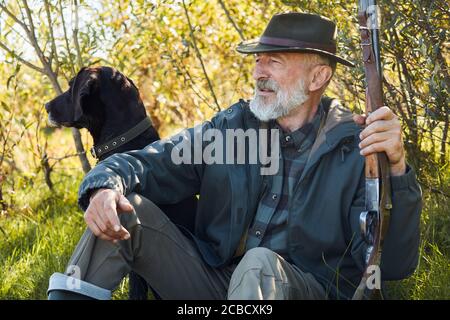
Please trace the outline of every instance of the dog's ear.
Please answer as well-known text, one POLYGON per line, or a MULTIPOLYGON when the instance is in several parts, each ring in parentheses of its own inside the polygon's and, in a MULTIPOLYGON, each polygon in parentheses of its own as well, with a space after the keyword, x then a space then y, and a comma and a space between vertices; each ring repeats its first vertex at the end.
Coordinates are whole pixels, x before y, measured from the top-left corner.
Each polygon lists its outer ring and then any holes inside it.
POLYGON ((138 90, 138 89, 136 85, 134 83, 130 78, 126 77, 126 78, 130 83, 136 90, 137 92, 138 90))
POLYGON ((94 94, 98 87, 98 70, 91 68, 83 68, 77 75, 74 80, 73 84, 72 93, 72 98, 74 109, 74 123, 80 120, 84 114, 83 104, 90 95, 94 94))
POLYGON ((133 97, 135 99, 139 102, 141 102, 141 98, 140 95, 139 90, 132 80, 130 78, 126 77, 126 82, 127 82, 130 84, 128 85, 129 91, 133 97))

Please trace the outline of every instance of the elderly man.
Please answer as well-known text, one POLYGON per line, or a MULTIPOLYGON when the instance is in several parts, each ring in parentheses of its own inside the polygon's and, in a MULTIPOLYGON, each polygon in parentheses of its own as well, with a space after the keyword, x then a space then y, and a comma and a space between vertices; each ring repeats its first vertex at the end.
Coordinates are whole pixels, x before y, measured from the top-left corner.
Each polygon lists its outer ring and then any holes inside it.
MULTIPOLYGON (((367 117, 353 115, 335 101, 322 96, 338 63, 348 66, 352 63, 336 55, 336 25, 322 16, 300 13, 274 15, 258 42, 240 44, 237 50, 242 53, 255 55, 254 78, 256 82, 255 96, 249 103, 242 100, 200 125, 169 139, 156 142, 143 149, 112 156, 99 164, 87 175, 80 186, 79 200, 88 228, 78 245, 64 274, 56 273, 50 278, 49 299, 109 298, 112 291, 132 269, 139 274, 165 299, 310 299, 351 298, 362 274, 367 246, 359 232, 359 215, 364 209, 364 155, 383 151, 387 154, 390 164, 393 204, 390 227, 384 243, 381 270, 382 280, 402 279, 412 273, 417 265, 418 255, 421 194, 413 170, 406 165, 399 120, 388 107, 383 107, 367 117), (279 151, 277 170, 271 174, 262 174, 261 168, 266 164, 232 163, 198 161, 175 163, 173 157, 181 144, 212 128, 224 135, 227 130, 254 130, 261 135, 261 128, 277 133, 267 148, 279 151), (174 225, 154 203, 174 203, 196 193, 200 196, 193 235, 174 225)), ((200 146, 204 152, 208 144, 202 140, 200 146)))

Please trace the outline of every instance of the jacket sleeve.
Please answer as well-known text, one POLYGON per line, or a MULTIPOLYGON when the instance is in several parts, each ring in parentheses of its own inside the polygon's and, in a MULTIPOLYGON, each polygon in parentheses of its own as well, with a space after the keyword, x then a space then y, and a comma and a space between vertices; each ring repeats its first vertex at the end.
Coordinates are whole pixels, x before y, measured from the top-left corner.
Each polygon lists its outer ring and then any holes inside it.
POLYGON ((79 187, 78 200, 79 205, 84 211, 88 207, 90 194, 94 189, 106 188, 119 190, 122 194, 127 195, 132 192, 136 192, 153 201, 160 204, 168 204, 175 203, 199 192, 203 171, 203 165, 201 159, 203 146, 201 142, 201 136, 205 130, 213 127, 213 119, 193 128, 187 129, 170 138, 156 141, 142 149, 113 155, 102 161, 87 174, 79 187), (174 156, 179 160, 173 161, 174 156))
MULTIPOLYGON (((413 273, 417 266, 419 255, 420 229, 420 216, 422 208, 422 194, 413 169, 408 166, 407 171, 404 175, 400 176, 391 177, 392 197, 393 207, 391 211, 389 227, 384 241, 381 262, 381 274, 383 280, 399 280, 407 277, 413 273)), ((353 258, 362 272, 364 269, 364 263, 367 246, 360 233, 359 216, 365 205, 364 198, 365 193, 364 172, 360 181, 360 185, 352 206, 350 216, 350 223, 353 235, 351 249, 353 258)))

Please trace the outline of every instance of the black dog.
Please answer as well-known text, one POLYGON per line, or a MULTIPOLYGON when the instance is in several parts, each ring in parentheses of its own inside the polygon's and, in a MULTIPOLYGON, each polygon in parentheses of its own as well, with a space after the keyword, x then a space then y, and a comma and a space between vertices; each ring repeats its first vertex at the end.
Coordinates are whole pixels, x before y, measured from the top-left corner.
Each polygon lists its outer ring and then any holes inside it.
MULTIPOLYGON (((93 138, 95 149, 99 159, 102 160, 113 154, 142 148, 160 138, 155 128, 144 121, 147 117, 145 108, 141 99, 137 88, 131 80, 113 68, 107 67, 84 68, 70 81, 68 90, 45 105, 51 123, 67 127, 85 128, 89 131, 93 138), (121 142, 120 138, 138 125, 143 132, 136 137, 127 141, 121 142), (117 141, 113 138, 119 137, 117 141)), ((193 197, 173 205, 158 205, 173 222, 193 232, 197 199, 193 197)), ((130 284, 130 291, 129 298, 135 300, 142 300, 147 298, 148 287, 144 279, 132 271, 129 276, 130 284)))

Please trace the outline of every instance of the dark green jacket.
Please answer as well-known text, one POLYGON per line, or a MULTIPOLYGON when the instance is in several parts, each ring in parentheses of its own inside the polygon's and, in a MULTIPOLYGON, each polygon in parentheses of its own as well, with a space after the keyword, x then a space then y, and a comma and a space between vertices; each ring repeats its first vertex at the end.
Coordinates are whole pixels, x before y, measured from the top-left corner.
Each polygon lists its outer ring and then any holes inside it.
MULTIPOLYGON (((169 139, 155 142, 143 149, 114 155, 99 163, 84 179, 79 190, 79 204, 84 211, 87 207, 90 191, 99 188, 114 188, 126 195, 132 192, 137 192, 157 203, 166 204, 175 203, 191 195, 200 194, 194 239, 206 262, 212 266, 223 266, 230 262, 243 235, 255 214, 263 187, 259 164, 189 164, 175 165, 171 160, 171 152, 182 138, 212 128, 223 131, 225 137, 225 129, 238 129, 259 128, 260 123, 249 110, 247 102, 241 100, 195 129, 187 130, 169 139)), ((361 277, 366 246, 359 233, 359 216, 364 207, 364 159, 359 153, 358 145, 361 128, 353 122, 351 113, 333 100, 325 98, 321 100, 327 112, 326 122, 319 133, 303 173, 289 202, 288 237, 288 249, 291 260, 302 270, 313 273, 326 290, 330 298, 350 298, 361 277)), ((392 280, 405 278, 415 270, 418 261, 419 229, 421 206, 421 191, 412 169, 408 168, 408 172, 402 176, 392 178, 393 206, 388 234, 385 240, 382 261, 382 280, 392 280)))

